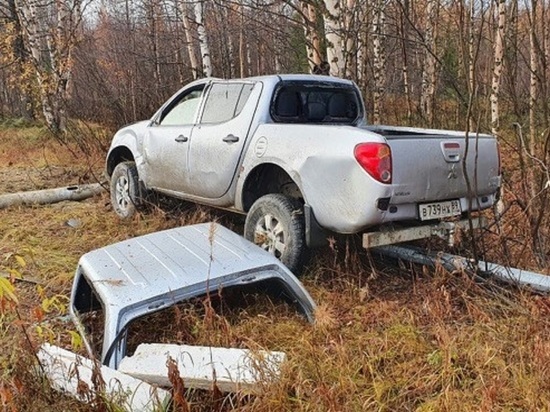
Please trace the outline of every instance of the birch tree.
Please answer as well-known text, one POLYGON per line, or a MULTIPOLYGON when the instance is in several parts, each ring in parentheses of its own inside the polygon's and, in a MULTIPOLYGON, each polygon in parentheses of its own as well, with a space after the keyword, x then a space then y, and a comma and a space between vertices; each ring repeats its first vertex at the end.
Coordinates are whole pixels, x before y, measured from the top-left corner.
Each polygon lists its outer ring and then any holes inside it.
POLYGON ((185 38, 186 42, 186 47, 193 79, 197 79, 199 76, 199 66, 192 32, 191 23, 192 19, 189 15, 189 11, 186 2, 182 1, 180 4, 180 9, 184 31, 185 38))
POLYGON ((202 63, 202 72, 205 77, 211 77, 213 72, 212 67, 211 57, 210 50, 207 33, 204 23, 204 0, 199 0, 194 3, 195 18, 195 22, 197 27, 198 37, 202 63))
POLYGON ((382 108, 382 100, 385 91, 386 75, 385 71, 386 69, 385 31, 385 21, 386 17, 385 10, 385 0, 377 0, 374 6, 373 17, 373 27, 372 31, 373 45, 373 70, 374 90, 373 97, 374 101, 373 112, 373 124, 380 124, 382 108))
POLYGON ((499 101, 501 77, 503 68, 504 46, 504 40, 506 36, 506 0, 497 0, 497 25, 494 46, 494 55, 493 70, 490 101, 491 109, 491 130, 494 135, 498 135, 499 131, 499 101))
POLYGON ((78 31, 82 17, 82 10, 84 5, 81 0, 60 0, 53 2, 46 0, 16 0, 15 3, 23 32, 23 36, 26 48, 30 53, 40 92, 42 111, 47 124, 54 133, 65 132, 67 123, 66 103, 69 95, 73 61, 73 51, 76 45, 78 37, 78 31))
POLYGON ((437 51, 436 47, 437 39, 437 28, 439 17, 439 0, 427 0, 426 15, 426 26, 424 36, 425 55, 422 76, 422 89, 420 105, 423 116, 426 118, 430 126, 433 126, 434 118, 434 109, 437 73, 437 51))
MULTIPOLYGON (((36 110, 34 98, 35 86, 32 81, 34 75, 29 60, 30 56, 25 46, 22 31, 21 25, 14 0, 8 0, 4 2, 0 2, 0 32, 3 32, 4 36, 0 36, 0 66, 6 68, 5 77, 5 87, 13 89, 17 108, 13 107, 12 111, 22 115, 28 119, 34 119, 36 110)), ((7 91, 3 93, 5 98, 5 105, 10 100, 7 91)))
POLYGON ((343 44, 342 27, 341 25, 343 20, 342 7, 344 0, 325 0, 325 5, 326 11, 324 17, 325 38, 326 38, 327 45, 326 49, 327 59, 330 66, 330 74, 334 76, 342 77, 345 72, 344 47, 343 44))

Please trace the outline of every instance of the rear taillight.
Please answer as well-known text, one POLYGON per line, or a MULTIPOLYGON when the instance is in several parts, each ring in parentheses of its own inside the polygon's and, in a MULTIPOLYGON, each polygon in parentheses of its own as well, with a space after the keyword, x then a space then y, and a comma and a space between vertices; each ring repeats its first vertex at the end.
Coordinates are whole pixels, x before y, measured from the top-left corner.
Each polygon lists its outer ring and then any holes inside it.
POLYGON ((363 143, 356 146, 354 152, 355 157, 358 162, 373 178, 382 183, 389 184, 392 182, 392 172, 391 151, 389 146, 384 143, 363 143))

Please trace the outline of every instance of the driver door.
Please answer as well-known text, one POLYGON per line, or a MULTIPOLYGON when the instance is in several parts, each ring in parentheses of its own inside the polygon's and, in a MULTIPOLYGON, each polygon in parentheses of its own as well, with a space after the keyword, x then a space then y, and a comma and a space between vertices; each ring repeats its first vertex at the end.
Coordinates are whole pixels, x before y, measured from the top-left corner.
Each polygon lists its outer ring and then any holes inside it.
POLYGON ((147 186, 160 191, 185 193, 189 186, 188 157, 189 143, 206 84, 202 84, 191 89, 187 89, 170 101, 148 128, 144 142, 144 151, 147 186))

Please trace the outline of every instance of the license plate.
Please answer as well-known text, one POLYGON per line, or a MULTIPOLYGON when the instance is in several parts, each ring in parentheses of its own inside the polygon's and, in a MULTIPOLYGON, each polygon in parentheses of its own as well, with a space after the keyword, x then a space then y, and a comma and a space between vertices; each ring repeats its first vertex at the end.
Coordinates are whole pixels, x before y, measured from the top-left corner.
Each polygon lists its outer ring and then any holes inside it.
POLYGON ((427 220, 438 219, 460 215, 462 211, 461 210, 460 202, 457 200, 450 201, 440 202, 435 203, 419 204, 419 214, 420 220, 427 220))

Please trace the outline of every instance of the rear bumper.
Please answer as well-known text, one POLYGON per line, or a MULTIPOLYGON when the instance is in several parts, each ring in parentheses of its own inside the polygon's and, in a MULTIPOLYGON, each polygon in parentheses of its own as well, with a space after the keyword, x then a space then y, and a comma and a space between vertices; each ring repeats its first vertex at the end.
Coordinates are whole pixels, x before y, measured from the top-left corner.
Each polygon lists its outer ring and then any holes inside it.
MULTIPOLYGON (((370 248, 423 239, 435 236, 433 235, 451 239, 454 235, 455 231, 460 230, 470 230, 470 222, 467 218, 456 222, 439 222, 431 224, 406 228, 379 230, 381 231, 363 233, 363 248, 370 248)), ((486 227, 486 219, 481 216, 471 219, 471 227, 475 229, 486 227)))

